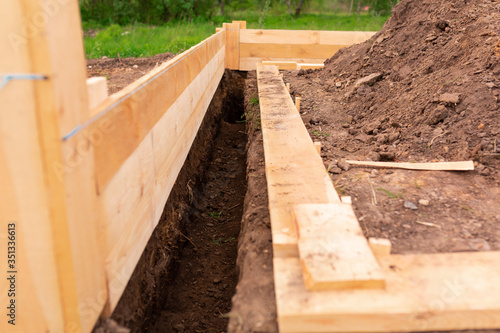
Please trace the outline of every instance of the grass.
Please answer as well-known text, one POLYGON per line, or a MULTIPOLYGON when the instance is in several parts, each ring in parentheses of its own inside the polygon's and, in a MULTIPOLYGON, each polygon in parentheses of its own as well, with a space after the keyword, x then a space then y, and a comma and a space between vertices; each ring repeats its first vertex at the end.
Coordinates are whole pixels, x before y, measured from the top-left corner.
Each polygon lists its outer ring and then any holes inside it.
POLYGON ((107 27, 92 21, 83 22, 83 29, 86 33, 84 40, 86 57, 90 59, 95 58, 100 58, 104 56, 111 58, 122 57, 147 57, 162 53, 170 52, 176 54, 193 46, 214 33, 216 27, 221 27, 223 22, 229 22, 233 20, 246 20, 248 29, 262 28, 270 29, 305 30, 338 30, 351 31, 358 30, 375 31, 380 29, 388 18, 387 16, 373 16, 368 14, 352 15, 333 13, 327 13, 321 14, 317 13, 303 14, 298 18, 285 14, 276 15, 274 12, 264 16, 259 11, 240 11, 227 16, 217 16, 210 19, 185 20, 174 22, 169 22, 159 26, 151 26, 144 24, 136 24, 129 26, 121 26, 114 24, 107 27))
POLYGON ((212 243, 218 246, 220 246, 224 243, 230 243, 235 240, 235 237, 230 237, 226 239, 222 238, 224 237, 220 237, 218 238, 213 240, 212 243))
POLYGON ((221 212, 209 212, 209 216, 212 217, 220 218, 222 216, 222 212, 224 211, 219 211, 221 212))
POLYGON ((390 191, 383 188, 379 188, 378 190, 377 188, 377 191, 381 191, 387 194, 391 199, 395 199, 403 197, 399 194, 390 192, 390 191))
POLYGON ((314 130, 313 129, 312 134, 322 137, 320 136, 330 136, 330 134, 321 132, 322 131, 314 130))

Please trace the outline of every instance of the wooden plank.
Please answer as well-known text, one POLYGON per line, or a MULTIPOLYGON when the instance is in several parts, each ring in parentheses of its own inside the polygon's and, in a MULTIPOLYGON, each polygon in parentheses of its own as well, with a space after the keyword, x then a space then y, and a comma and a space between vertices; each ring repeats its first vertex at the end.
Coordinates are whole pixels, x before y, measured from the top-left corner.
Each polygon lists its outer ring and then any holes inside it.
POLYGON ((273 58, 285 57, 296 58, 315 59, 319 58, 326 59, 331 57, 340 49, 347 45, 326 45, 320 44, 316 45, 306 44, 277 44, 255 43, 251 44, 245 43, 240 43, 240 56, 243 58, 247 57, 256 58, 268 57, 273 58))
MULTIPOLYGON (((166 111, 225 43, 225 30, 214 35, 187 51, 156 68, 118 93, 113 95, 95 111, 99 115, 88 125, 89 131, 99 135, 98 143, 94 144, 96 177, 98 188, 101 192, 123 163, 132 153, 166 111)), ((75 134, 76 138, 82 138, 82 131, 75 134)))
POLYGON ((297 64, 297 69, 305 69, 303 70, 312 69, 319 69, 324 68, 324 64, 305 63, 304 63, 300 63, 302 64, 297 64))
POLYGON ((265 57, 240 57, 240 70, 248 71, 252 70, 256 70, 257 64, 263 61, 274 61, 278 62, 285 61, 290 61, 298 63, 296 64, 309 63, 322 64, 327 58, 316 59, 294 58, 287 58, 279 57, 281 58, 265 57))
MULTIPOLYGON (((43 164, 41 158, 41 148, 38 141, 40 135, 36 119, 35 85, 40 82, 23 80, 13 80, 0 90, 0 103, 2 110, 0 114, 0 187, 3 193, 0 209, 0 254, 3 259, 0 264, 0 268, 3 273, 0 282, 0 301, 2 305, 2 319, 0 323, 0 331, 17 333, 32 332, 64 332, 64 320, 58 278, 57 266, 49 207, 47 201, 43 164), (23 265, 14 267, 23 273, 16 276, 16 303, 17 313, 15 326, 8 323, 7 311, 10 301, 8 294, 10 284, 7 278, 7 232, 9 223, 16 223, 16 264, 23 265)), ((0 48, 2 52, 0 59, 0 73, 32 73, 29 47, 21 32, 21 23, 25 15, 23 3, 19 1, 4 2, 0 15, 1 29, 0 48), (21 42, 15 43, 11 42, 17 40, 21 42)))
MULTIPOLYGON (((93 197, 92 160, 76 152, 76 146, 87 148, 87 139, 61 143, 61 133, 82 123, 88 116, 87 99, 85 82, 86 74, 78 4, 72 2, 58 8, 58 14, 51 17, 46 23, 39 26, 30 38, 26 37, 26 23, 45 12, 41 2, 28 0, 21 3, 22 11, 18 8, 5 11, 6 15, 17 14, 18 25, 8 30, 10 45, 3 48, 9 55, 0 72, 13 72, 18 61, 29 63, 21 72, 28 73, 42 73, 48 77, 46 81, 28 82, 29 86, 23 93, 19 114, 25 114, 16 130, 26 129, 34 119, 36 126, 29 135, 21 132, 28 140, 19 154, 30 154, 33 159, 27 166, 34 169, 26 174, 42 174, 41 179, 14 173, 14 177, 21 177, 22 181, 14 180, 15 191, 24 191, 26 186, 31 186, 31 196, 43 196, 43 199, 31 199, 36 202, 32 207, 23 202, 19 202, 21 232, 30 229, 26 243, 27 272, 41 275, 34 277, 32 294, 22 295, 20 302, 32 302, 32 298, 48 298, 38 300, 44 309, 29 316, 31 321, 41 313, 47 314, 51 307, 46 302, 54 302, 54 315, 49 314, 45 320, 51 331, 90 331, 99 315, 106 296, 103 265, 96 240, 93 215, 93 197), (52 273, 55 266, 57 274, 50 283, 44 284, 38 281, 48 282, 44 271, 52 273), (66 169, 60 169, 64 162, 63 157, 72 161, 71 166, 66 169), (29 220, 23 210, 31 210, 33 215, 29 220), (54 300, 44 290, 55 294, 58 300, 54 300), (51 248, 53 258, 48 258, 47 248, 51 248), (51 239, 43 237, 48 233, 52 233, 51 239), (43 252, 43 258, 38 257, 37 251, 43 252)), ((14 112, 6 123, 13 124, 14 112)), ((13 160, 21 157, 10 155, 13 160)))
POLYGON ((365 166, 385 168, 394 168, 414 170, 441 171, 467 171, 474 170, 474 166, 473 161, 446 162, 420 163, 393 162, 382 162, 360 161, 355 161, 349 160, 348 163, 355 166, 365 166))
POLYGON ((276 66, 281 70, 296 70, 297 68, 297 63, 292 61, 262 61, 262 65, 269 65, 276 66))
POLYGON ((113 311, 150 237, 160 218, 172 187, 185 160, 205 114, 224 72, 225 47, 222 47, 218 52, 171 106, 113 178, 102 194, 100 204, 100 210, 103 217, 103 241, 106 245, 106 271, 108 279, 110 294, 108 311, 113 311))
POLYGON ((104 77, 91 77, 86 80, 87 91, 88 101, 89 114, 89 118, 95 115, 94 110, 97 106, 104 102, 108 98, 108 94, 107 79, 104 77))
POLYGON ((266 166, 266 175, 268 186, 270 212, 272 224, 274 256, 298 256, 297 235, 292 210, 293 204, 304 203, 331 203, 340 201, 321 159, 316 150, 299 114, 296 109, 275 66, 259 66, 257 74, 266 166))
POLYGON ((394 255, 378 258, 386 275, 386 289, 366 289, 311 292, 306 290, 299 258, 274 258, 274 268, 278 318, 280 332, 393 332, 477 329, 491 329, 500 327, 500 285, 497 281, 500 277, 500 252, 479 252, 473 253, 422 254, 416 255, 394 255))
POLYGON ((256 29, 249 29, 241 32, 240 41, 243 44, 256 44, 260 43, 277 44, 281 43, 282 44, 319 44, 320 40, 319 31, 295 30, 278 30, 256 29))
POLYGON ((236 70, 240 69, 239 68, 240 48, 239 47, 240 43, 239 38, 240 40, 240 23, 223 23, 223 27, 226 31, 226 68, 236 70))
POLYGON ((299 238, 298 245, 301 263, 303 269, 305 286, 309 290, 321 290, 359 288, 385 288, 385 278, 365 238, 350 204, 336 203, 328 204, 299 204, 294 206, 294 214, 299 238))
POLYGON ((240 41, 242 43, 251 44, 265 43, 272 44, 290 44, 329 45, 342 45, 346 46, 363 42, 372 36, 377 32, 353 31, 321 31, 299 30, 274 30, 248 29, 241 32, 240 41))
POLYGON ((364 42, 370 38, 378 32, 374 31, 319 31, 319 43, 329 45, 345 45, 347 46, 355 44, 364 42))

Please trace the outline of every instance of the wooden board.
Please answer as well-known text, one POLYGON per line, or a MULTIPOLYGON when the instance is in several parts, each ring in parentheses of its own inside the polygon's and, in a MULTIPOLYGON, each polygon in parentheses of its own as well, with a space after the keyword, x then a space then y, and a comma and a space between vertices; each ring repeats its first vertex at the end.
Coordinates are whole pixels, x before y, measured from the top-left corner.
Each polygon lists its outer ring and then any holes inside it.
POLYGON ((386 275, 386 289, 364 289, 311 292, 305 289, 299 258, 274 258, 275 285, 279 327, 281 332, 397 332, 500 328, 500 283, 500 252, 479 252, 474 253, 423 254, 417 255, 394 255, 378 258, 386 275))
MULTIPOLYGON (((0 114, 0 187, 3 193, 0 208, 0 268, 2 275, 0 282, 0 302, 2 306, 2 317, 0 321, 0 331, 16 333, 33 332, 64 332, 64 323, 53 235, 46 193, 43 164, 41 158, 41 148, 38 141, 40 135, 36 119, 35 86, 38 82, 23 80, 13 80, 0 90, 0 103, 2 107, 0 114), (7 276, 8 223, 16 223, 16 262, 23 265, 13 267, 20 272, 17 276, 17 292, 16 296, 17 318, 15 326, 8 324, 7 310, 10 300, 7 293, 10 286, 7 276), (20 311, 25 314, 22 318, 20 311)), ((0 73, 31 73, 31 64, 29 46, 21 39, 22 43, 11 44, 9 38, 22 38, 21 29, 21 22, 24 7, 20 1, 4 2, 0 16, 2 36, 0 43, 2 54, 0 58, 0 73)))
POLYGON ((106 271, 110 295, 108 312, 115 308, 138 261, 150 237, 160 218, 169 194, 182 167, 209 105, 223 75, 224 69, 225 48, 223 46, 213 58, 170 107, 135 151, 126 161, 101 195, 99 204, 102 217, 102 243, 106 245, 106 271))
POLYGON ((260 43, 275 44, 284 44, 333 45, 342 45, 346 46, 363 42, 373 36, 377 32, 359 31, 323 31, 301 30, 274 30, 252 29, 247 29, 240 32, 240 42, 244 44, 256 44, 260 43))
POLYGON ((274 256, 298 256, 297 235, 292 211, 293 205, 301 203, 331 203, 340 201, 329 177, 298 112, 275 66, 259 66, 257 74, 262 127, 264 142, 266 176, 268 184, 269 201, 272 226, 274 256))
POLYGON ((262 61, 262 65, 277 66, 279 70, 296 70, 297 68, 297 63, 292 61, 262 61))
POLYGON ((321 64, 327 59, 334 55, 339 49, 353 44, 363 42, 375 34, 375 32, 324 31, 277 30, 246 29, 240 32, 240 70, 255 70, 258 63, 262 61, 294 61, 300 63, 321 64))
POLYGON ((300 65, 304 63, 305 64, 314 64, 323 65, 323 63, 326 59, 322 58, 318 59, 294 58, 285 58, 281 57, 277 58, 269 57, 255 57, 257 58, 249 57, 240 57, 240 70, 245 71, 256 70, 258 64, 264 61, 274 61, 278 62, 287 61, 295 62, 300 65))
MULTIPOLYGON (((101 192, 124 162, 133 152, 158 121, 165 113, 179 96, 221 48, 225 42, 225 31, 221 31, 155 69, 116 94, 113 95, 95 111, 98 115, 88 126, 89 130, 99 136, 98 144, 93 144, 95 153, 96 179, 98 188, 101 192)), ((81 138, 83 133, 77 132, 76 137, 81 138)))
POLYGON ((273 58, 285 57, 296 58, 314 59, 318 58, 325 59, 329 58, 335 54, 340 49, 346 46, 340 45, 322 45, 300 44, 274 44, 256 43, 254 44, 240 44, 240 56, 243 58, 247 57, 256 58, 268 57, 273 58))
POLYGON ((303 269, 305 286, 309 290, 320 290, 362 288, 385 288, 385 279, 380 267, 365 238, 350 204, 336 203, 329 204, 300 204, 294 206, 294 213, 298 236, 298 245, 301 264, 303 269))
POLYGON ((223 28, 226 32, 226 63, 225 67, 230 69, 237 70, 239 69, 240 50, 239 46, 240 30, 240 23, 223 23, 223 28))
POLYGON ((473 161, 446 162, 423 163, 387 162, 356 161, 349 160, 348 163, 352 165, 377 167, 384 168, 394 168, 414 170, 442 171, 467 171, 474 170, 474 165, 473 161))

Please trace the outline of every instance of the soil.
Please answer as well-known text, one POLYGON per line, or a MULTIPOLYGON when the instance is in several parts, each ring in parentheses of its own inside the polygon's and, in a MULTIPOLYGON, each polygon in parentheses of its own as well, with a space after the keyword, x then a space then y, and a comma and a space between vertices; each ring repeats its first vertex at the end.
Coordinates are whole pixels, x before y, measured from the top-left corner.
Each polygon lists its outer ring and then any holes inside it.
POLYGON ((159 54, 149 58, 137 58, 133 57, 127 58, 110 58, 104 57, 101 59, 91 59, 87 60, 87 73, 88 77, 103 76, 108 79, 108 93, 111 94, 115 93, 124 88, 129 84, 138 79, 149 72, 154 68, 169 60, 175 56, 173 53, 165 53, 163 54, 159 54))
POLYGON ((489 0, 465 1, 426 1, 403 0, 394 9, 393 14, 381 31, 366 42, 343 49, 325 63, 324 69, 313 71, 287 71, 284 80, 291 83, 291 95, 301 96, 301 114, 313 140, 322 142, 322 156, 339 194, 352 197, 354 208, 366 236, 389 238, 393 245, 393 253, 420 253, 500 250, 500 123, 499 99, 500 87, 500 4, 489 0), (419 162, 454 161, 473 159, 476 166, 472 172, 430 172, 348 167, 345 159, 360 160, 419 162))

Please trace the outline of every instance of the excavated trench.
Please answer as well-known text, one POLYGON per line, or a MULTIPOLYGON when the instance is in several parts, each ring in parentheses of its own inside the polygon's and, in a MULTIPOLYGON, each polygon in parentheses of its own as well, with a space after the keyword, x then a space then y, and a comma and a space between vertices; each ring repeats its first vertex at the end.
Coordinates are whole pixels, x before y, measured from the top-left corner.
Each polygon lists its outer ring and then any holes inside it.
POLYGON ((207 112, 193 145, 166 204, 163 215, 138 263, 121 299, 110 320, 100 320, 93 332, 227 332, 231 301, 238 281, 237 254, 246 190, 246 170, 247 136, 244 112, 244 92, 246 73, 226 71, 207 112))

